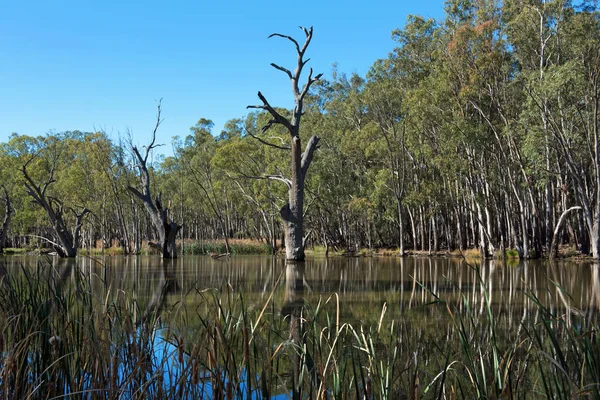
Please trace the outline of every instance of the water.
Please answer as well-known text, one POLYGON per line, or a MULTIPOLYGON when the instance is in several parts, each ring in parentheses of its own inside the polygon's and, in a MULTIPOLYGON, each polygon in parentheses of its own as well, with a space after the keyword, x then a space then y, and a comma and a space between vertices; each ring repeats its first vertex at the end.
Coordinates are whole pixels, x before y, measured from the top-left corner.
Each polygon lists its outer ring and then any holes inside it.
POLYGON ((341 322, 372 324, 377 323, 385 304, 386 318, 412 320, 420 324, 438 324, 445 314, 433 312, 429 304, 444 302, 460 304, 466 300, 474 311, 483 313, 488 295, 495 315, 507 329, 517 327, 530 310, 535 309, 537 300, 554 312, 568 316, 576 314, 596 315, 600 304, 600 265, 591 263, 533 261, 503 263, 499 261, 486 261, 480 265, 455 258, 400 258, 386 257, 364 258, 311 258, 302 264, 287 264, 283 258, 263 256, 235 256, 229 259, 215 259, 205 256, 187 256, 174 260, 163 260, 156 256, 121 257, 78 257, 75 261, 55 258, 13 256, 5 258, 7 268, 37 265, 39 261, 51 263, 64 280, 69 280, 77 268, 90 278, 92 287, 99 297, 122 292, 135 296, 144 309, 159 304, 166 308, 176 304, 184 304, 191 311, 202 301, 200 292, 211 288, 243 294, 246 303, 253 307, 261 307, 271 296, 277 309, 285 312, 286 307, 305 300, 314 306, 327 301, 339 311, 341 322))
MULTIPOLYGON (((273 375, 270 395, 276 398, 293 398, 297 389, 291 389, 299 376, 297 346, 305 341, 298 323, 307 307, 321 307, 319 318, 326 320, 328 328, 317 332, 321 339, 342 323, 371 327, 395 327, 392 345, 401 353, 402 364, 415 358, 413 367, 421 369, 429 382, 444 367, 443 358, 452 347, 443 343, 457 339, 458 324, 453 325, 451 315, 462 313, 470 326, 466 331, 470 340, 476 340, 480 357, 482 344, 519 349, 509 343, 522 343, 521 329, 539 324, 541 305, 577 330, 581 315, 597 321, 600 302, 600 265, 591 263, 531 261, 503 263, 498 261, 487 261, 479 265, 452 258, 313 258, 295 265, 277 257, 243 256, 216 260, 209 257, 188 256, 175 260, 163 260, 155 256, 123 257, 80 257, 75 260, 41 257, 11 256, 3 259, 4 268, 17 272, 23 267, 31 269, 51 266, 58 277, 57 287, 67 287, 80 276, 88 277, 94 307, 103 307, 121 296, 134 301, 135 320, 151 322, 137 325, 116 343, 111 344, 107 357, 119 356, 122 362, 109 370, 116 376, 115 385, 108 387, 85 370, 79 388, 85 392, 118 390, 122 398, 133 398, 142 380, 150 395, 178 383, 189 393, 180 398, 213 398, 213 389, 222 392, 230 381, 241 398, 250 389, 249 398, 259 398, 262 360, 256 364, 241 364, 239 373, 223 369, 200 368, 198 384, 189 384, 191 357, 189 350, 207 338, 197 339, 203 319, 205 324, 217 316, 206 312, 207 297, 213 292, 220 292, 223 303, 243 296, 246 307, 252 311, 259 311, 268 305, 266 321, 270 324, 255 337, 257 343, 272 346, 273 375), (130 355, 131 349, 147 350, 153 366, 140 371, 137 362, 145 359, 130 355), (493 319, 493 332, 501 339, 490 341, 487 329, 490 314, 493 319), (176 326, 170 326, 168 321, 177 321, 176 326), (154 318, 162 313, 166 318, 154 318), (219 379, 222 386, 214 386, 219 379)), ((33 382, 44 382, 46 366, 25 375, 33 382)), ((238 361, 243 363, 242 347, 232 349, 238 361)), ((324 353, 312 352, 322 363, 329 351, 326 345, 324 353)), ((72 386, 58 387, 66 393, 79 390, 72 386)), ((377 342, 377 351, 385 353, 387 349, 377 342)), ((240 320, 234 315, 233 326, 239 326, 240 320)), ((398 384, 410 390, 411 384, 407 382, 398 384)), ((0 379, 0 387, 11 382, 0 379)), ((254 356, 264 353, 253 348, 254 356)), ((239 344, 242 333, 232 343, 239 344)))

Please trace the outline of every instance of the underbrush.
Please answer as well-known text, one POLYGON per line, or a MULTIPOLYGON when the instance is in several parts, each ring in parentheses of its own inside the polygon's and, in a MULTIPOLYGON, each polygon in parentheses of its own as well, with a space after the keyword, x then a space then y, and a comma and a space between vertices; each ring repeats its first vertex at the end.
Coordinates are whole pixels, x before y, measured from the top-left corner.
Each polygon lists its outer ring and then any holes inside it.
MULTIPOLYGON (((190 255, 200 255, 223 254, 227 253, 226 245, 224 240, 212 240, 208 241, 186 241, 183 247, 183 254, 190 255)), ((231 239, 229 243, 232 254, 242 255, 265 254, 272 254, 272 247, 267 243, 249 240, 237 239, 231 239)), ((178 244, 178 250, 181 251, 181 244, 178 244)))

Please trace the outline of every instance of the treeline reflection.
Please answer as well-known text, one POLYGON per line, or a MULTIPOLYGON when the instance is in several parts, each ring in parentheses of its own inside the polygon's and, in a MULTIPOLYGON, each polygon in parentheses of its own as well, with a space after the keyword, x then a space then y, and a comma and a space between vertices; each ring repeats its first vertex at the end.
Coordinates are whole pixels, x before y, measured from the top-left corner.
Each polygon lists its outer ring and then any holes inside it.
MULTIPOLYGON (((80 257, 75 260, 48 259, 64 281, 69 281, 76 268, 91 278, 92 288, 100 298, 123 293, 135 297, 146 312, 155 311, 166 305, 180 303, 192 308, 199 299, 199 291, 214 288, 242 294, 248 303, 260 307, 271 295, 280 310, 305 301, 313 304, 329 299, 334 293, 338 295, 341 317, 347 322, 359 321, 370 324, 379 318, 382 307, 386 304, 388 318, 412 318, 424 321, 443 318, 445 307, 438 306, 448 303, 462 310, 467 306, 474 315, 485 315, 488 301, 499 324, 507 328, 516 326, 538 309, 538 302, 553 313, 567 317, 578 314, 595 317, 600 306, 600 266, 589 263, 530 261, 507 263, 491 260, 479 264, 455 258, 315 258, 298 265, 286 264, 282 257, 242 256, 216 260, 209 257, 185 257, 175 260, 165 260, 152 256, 133 257, 80 257)), ((6 268, 18 268, 23 265, 36 265, 40 259, 13 257, 6 260, 6 268)))

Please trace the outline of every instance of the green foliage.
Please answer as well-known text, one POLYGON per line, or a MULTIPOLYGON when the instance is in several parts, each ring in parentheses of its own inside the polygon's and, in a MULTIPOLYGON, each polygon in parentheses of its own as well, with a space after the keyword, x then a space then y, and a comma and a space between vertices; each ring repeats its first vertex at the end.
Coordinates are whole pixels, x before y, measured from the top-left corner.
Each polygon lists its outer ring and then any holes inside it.
MULTIPOLYGON (((366 75, 342 73, 335 65, 330 80, 317 81, 304 101, 303 135, 319 134, 319 148, 306 181, 306 229, 309 245, 328 243, 340 249, 372 245, 383 247, 399 246, 402 239, 416 250, 426 248, 435 241, 449 249, 480 246, 483 240, 492 251, 504 246, 534 249, 533 256, 548 248, 558 216, 572 204, 583 207, 582 220, 570 215, 567 225, 571 235, 559 239, 582 249, 594 234, 598 197, 599 149, 600 13, 593 1, 576 5, 562 0, 485 2, 453 0, 445 2, 445 18, 437 21, 412 14, 402 26, 391 33, 395 44, 386 58, 375 60, 366 75)), ((151 155, 152 191, 161 193, 173 219, 184 225, 182 239, 259 238, 272 243, 281 237, 280 209, 289 199, 286 185, 269 177, 290 176, 290 163, 283 148, 289 145, 289 133, 276 123, 267 131, 261 130, 272 118, 264 109, 227 122, 221 132, 213 132, 214 124, 209 118, 200 118, 187 134, 173 139, 173 156, 151 155)), ((141 242, 156 240, 142 205, 131 203, 130 186, 136 186, 137 176, 129 146, 100 132, 71 131, 35 137, 14 134, 0 147, 0 180, 8 190, 15 211, 8 233, 13 245, 26 246, 35 235, 52 239, 52 229, 44 212, 27 197, 21 170, 25 162, 34 181, 42 183, 54 174, 46 192, 67 208, 87 207, 94 213, 83 223, 84 241, 79 246, 125 247, 125 252, 142 251, 141 242)), ((292 111, 278 107, 279 114, 289 117, 292 111)), ((67 211, 68 226, 72 226, 75 217, 67 211)))
MULTIPOLYGON (((212 241, 200 242, 186 242, 183 250, 184 250, 183 254, 190 255, 217 255, 226 254, 227 252, 226 246, 224 241, 212 241)), ((268 244, 256 242, 235 240, 230 243, 231 254, 236 255, 270 254, 272 254, 272 249, 268 244)))

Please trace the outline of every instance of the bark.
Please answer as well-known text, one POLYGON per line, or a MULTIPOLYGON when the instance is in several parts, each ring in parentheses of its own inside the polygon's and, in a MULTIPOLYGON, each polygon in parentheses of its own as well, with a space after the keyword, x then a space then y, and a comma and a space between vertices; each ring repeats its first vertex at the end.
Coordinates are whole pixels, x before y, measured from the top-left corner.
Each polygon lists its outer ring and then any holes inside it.
POLYGON ((258 96, 263 105, 247 107, 262 109, 271 114, 272 118, 262 129, 263 133, 274 124, 284 125, 290 135, 290 147, 277 146, 263 140, 258 139, 265 145, 291 152, 291 175, 289 179, 281 176, 266 176, 266 178, 284 182, 288 188, 288 202, 280 210, 280 215, 283 220, 286 254, 287 260, 303 261, 305 257, 304 252, 303 228, 304 216, 304 187, 306 174, 313 158, 314 152, 318 147, 319 137, 314 135, 310 138, 304 151, 302 149, 300 134, 300 123, 303 112, 303 101, 312 84, 318 80, 322 74, 312 77, 312 69, 310 69, 307 81, 300 90, 299 83, 303 68, 308 60, 304 60, 304 55, 311 40, 313 31, 312 27, 308 29, 302 28, 305 34, 306 39, 302 47, 291 37, 275 33, 269 37, 282 37, 292 42, 295 46, 297 53, 297 64, 293 74, 290 70, 275 64, 270 64, 275 68, 285 73, 291 81, 295 104, 291 119, 285 117, 278 113, 269 103, 262 93, 258 91, 258 96))

